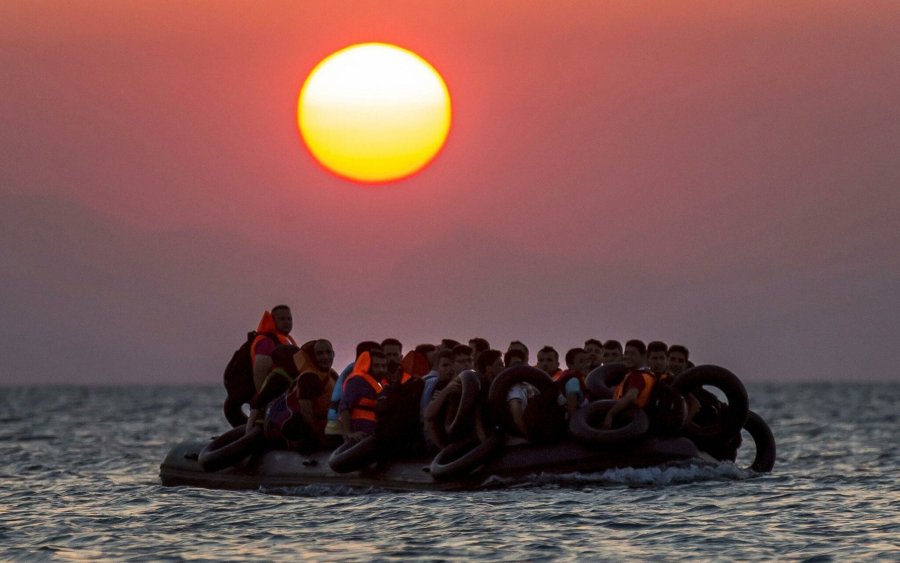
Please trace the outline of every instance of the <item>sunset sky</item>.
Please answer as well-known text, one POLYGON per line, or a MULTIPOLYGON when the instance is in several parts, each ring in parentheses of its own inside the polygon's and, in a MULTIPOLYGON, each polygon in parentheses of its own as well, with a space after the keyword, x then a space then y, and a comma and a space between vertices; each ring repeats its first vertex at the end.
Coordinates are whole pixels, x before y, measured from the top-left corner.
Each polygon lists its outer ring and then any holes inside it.
POLYGON ((282 302, 293 306, 296 339, 330 338, 342 368, 357 341, 395 336, 407 344, 482 336, 503 350, 512 338, 565 351, 589 338, 660 340, 688 345, 694 362, 723 364, 746 380, 900 379, 895 355, 900 341, 900 1, 604 2, 455 1, 297 2, 28 1, 0 3, 0 384, 139 384, 218 383, 226 361, 266 308, 282 302), (324 171, 304 147, 296 125, 297 96, 305 78, 320 60, 347 45, 370 41, 390 42, 420 54, 442 74, 453 100, 453 125, 445 148, 424 172, 380 187, 355 184, 324 171))

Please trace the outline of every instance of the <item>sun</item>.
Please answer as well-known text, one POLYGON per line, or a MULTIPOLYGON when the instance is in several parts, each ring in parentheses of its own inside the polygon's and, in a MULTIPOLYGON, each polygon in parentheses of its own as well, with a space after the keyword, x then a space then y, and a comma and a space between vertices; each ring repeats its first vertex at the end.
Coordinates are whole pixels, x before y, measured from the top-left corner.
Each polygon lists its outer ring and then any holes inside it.
POLYGON ((424 59, 411 51, 387 43, 364 43, 350 46, 334 53, 323 60, 313 69, 300 91, 297 113, 298 126, 304 142, 317 161, 337 175, 362 183, 385 183, 405 178, 423 169, 441 150, 449 133, 451 122, 451 103, 448 89, 440 74, 424 59))

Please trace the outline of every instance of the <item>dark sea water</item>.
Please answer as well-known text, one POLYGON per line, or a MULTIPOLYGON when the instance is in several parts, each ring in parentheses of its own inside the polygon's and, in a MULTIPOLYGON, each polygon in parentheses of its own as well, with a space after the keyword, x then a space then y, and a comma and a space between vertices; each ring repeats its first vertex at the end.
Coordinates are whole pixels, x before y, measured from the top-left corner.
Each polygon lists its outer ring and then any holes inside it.
POLYGON ((498 489, 466 493, 395 492, 318 487, 271 491, 229 492, 159 485, 158 468, 169 447, 180 440, 210 437, 226 428, 219 407, 224 393, 218 388, 0 388, 0 560, 144 559, 363 560, 419 559, 428 560, 701 560, 900 561, 900 384, 750 384, 751 408, 767 419, 778 441, 779 458, 772 474, 754 475, 730 463, 711 468, 620 470, 588 475, 539 476, 498 489))

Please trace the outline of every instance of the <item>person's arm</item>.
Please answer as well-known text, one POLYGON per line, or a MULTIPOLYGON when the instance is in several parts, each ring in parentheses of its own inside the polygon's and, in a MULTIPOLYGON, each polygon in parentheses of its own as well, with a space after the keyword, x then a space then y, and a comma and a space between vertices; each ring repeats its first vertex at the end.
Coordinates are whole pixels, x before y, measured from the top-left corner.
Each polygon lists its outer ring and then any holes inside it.
POLYGON ((274 365, 271 356, 257 353, 253 365, 253 379, 255 388, 258 392, 261 390, 266 380, 266 377, 274 365))
POLYGON ((614 418, 618 415, 623 412, 634 404, 639 394, 639 390, 635 388, 632 388, 608 411, 601 428, 604 429, 611 429, 614 418))
POLYGON ((578 393, 570 392, 566 394, 568 417, 570 421, 578 409, 580 405, 580 398, 578 393))

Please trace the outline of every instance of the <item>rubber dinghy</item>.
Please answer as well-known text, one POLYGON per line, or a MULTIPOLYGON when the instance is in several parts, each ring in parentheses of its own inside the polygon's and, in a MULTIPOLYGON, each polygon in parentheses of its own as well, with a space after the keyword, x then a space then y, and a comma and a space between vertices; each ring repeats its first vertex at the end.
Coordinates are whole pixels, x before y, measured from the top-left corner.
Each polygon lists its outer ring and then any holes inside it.
POLYGON ((586 377, 585 386, 596 400, 577 410, 567 424, 556 405, 557 389, 545 373, 528 366, 515 366, 500 373, 490 385, 489 400, 492 412, 503 412, 510 387, 526 381, 540 391, 531 401, 545 401, 544 416, 529 440, 510 435, 512 422, 502 417, 487 426, 489 434, 476 432, 465 422, 481 416, 472 398, 480 392, 478 373, 464 371, 431 402, 425 412, 425 429, 434 444, 442 449, 433 457, 399 458, 384 456, 375 436, 331 450, 303 454, 293 450, 267 449, 260 426, 246 433, 244 426, 237 427, 210 441, 186 441, 174 447, 160 466, 162 485, 231 489, 283 488, 318 484, 403 490, 459 490, 484 488, 496 481, 491 477, 510 478, 539 474, 593 473, 615 468, 663 466, 709 465, 736 458, 742 430, 748 432, 757 450, 750 470, 769 473, 775 462, 775 439, 762 417, 750 410, 745 388, 734 374, 717 366, 698 366, 684 372, 669 385, 661 386, 652 403, 651 416, 637 408, 616 422, 610 430, 599 425, 615 401, 601 399, 612 395, 610 389, 629 371, 617 363, 599 367, 586 377), (698 401, 702 408, 685 424, 685 396, 698 401), (722 402, 704 387, 715 387, 728 401, 722 402))

